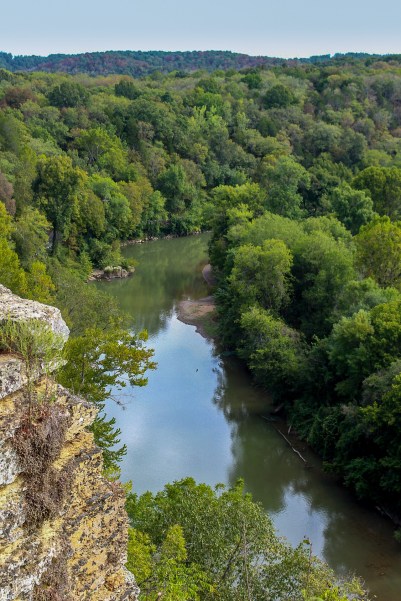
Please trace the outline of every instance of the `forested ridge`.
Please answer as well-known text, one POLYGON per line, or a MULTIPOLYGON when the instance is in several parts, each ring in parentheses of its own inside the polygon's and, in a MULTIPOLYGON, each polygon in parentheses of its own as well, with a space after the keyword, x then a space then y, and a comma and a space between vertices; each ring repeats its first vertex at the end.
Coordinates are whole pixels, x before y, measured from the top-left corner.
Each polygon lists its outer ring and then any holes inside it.
MULTIPOLYGON (((217 299, 221 343, 246 361, 257 383, 272 393, 275 403, 284 407, 290 424, 323 457, 326 467, 334 472, 361 498, 400 515, 401 503, 401 66, 396 62, 358 58, 346 64, 311 64, 208 72, 156 74, 136 80, 118 75, 102 76, 0 72, 0 282, 18 294, 59 306, 73 333, 67 347, 68 364, 62 369, 59 380, 102 407, 110 386, 124 388, 127 372, 132 384, 145 385, 147 369, 153 368, 152 352, 145 348, 146 334, 129 334, 124 328, 124 320, 111 298, 84 283, 93 268, 121 264, 120 240, 169 234, 184 235, 211 228, 210 257, 218 280, 217 299)), ((94 424, 95 437, 104 449, 106 468, 113 473, 124 449, 114 450, 118 434, 103 415, 94 424)), ((182 532, 173 531, 173 542, 180 551, 182 532)), ((133 516, 146 509, 133 500, 133 516)), ((203 586, 204 573, 195 573, 194 580, 203 586)), ((149 558, 153 543, 147 540, 149 558)))
POLYGON ((368 64, 381 60, 396 63, 400 63, 400 55, 370 55, 366 53, 352 53, 329 55, 320 55, 304 58, 283 59, 278 57, 256 56, 227 51, 178 51, 174 52, 160 51, 138 51, 126 50, 122 51, 89 52, 78 54, 54 54, 47 56, 34 56, 14 55, 6 52, 0 52, 0 67, 14 72, 25 71, 63 72, 70 74, 84 73, 92 76, 114 74, 122 74, 137 77, 145 76, 155 72, 168 73, 173 71, 184 72, 191 72, 203 69, 209 71, 233 69, 237 70, 256 67, 268 68, 275 66, 294 66, 304 64, 349 64, 362 59, 368 64))
POLYGON ((67 54, 50 55, 46 57, 38 56, 14 56, 8 53, 0 52, 0 66, 11 71, 29 71, 64 72, 70 74, 85 73, 93 76, 113 74, 122 74, 137 77, 148 75, 156 71, 167 73, 175 70, 180 71, 195 71, 201 69, 212 71, 218 69, 238 69, 263 65, 269 66, 282 63, 281 59, 266 57, 252 57, 247 55, 225 51, 199 51, 177 52, 151 51, 128 51, 119 51, 91 52, 73 55, 67 54))

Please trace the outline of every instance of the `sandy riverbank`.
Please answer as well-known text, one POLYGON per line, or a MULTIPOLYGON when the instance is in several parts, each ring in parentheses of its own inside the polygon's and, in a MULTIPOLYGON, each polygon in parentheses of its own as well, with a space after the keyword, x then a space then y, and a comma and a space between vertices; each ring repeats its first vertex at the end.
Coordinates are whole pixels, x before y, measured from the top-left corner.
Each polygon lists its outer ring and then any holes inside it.
POLYGON ((181 301, 179 305, 178 314, 178 319, 184 323, 196 326, 196 331, 206 338, 212 338, 209 325, 214 322, 215 308, 215 303, 212 296, 209 296, 195 301, 189 300, 181 301))

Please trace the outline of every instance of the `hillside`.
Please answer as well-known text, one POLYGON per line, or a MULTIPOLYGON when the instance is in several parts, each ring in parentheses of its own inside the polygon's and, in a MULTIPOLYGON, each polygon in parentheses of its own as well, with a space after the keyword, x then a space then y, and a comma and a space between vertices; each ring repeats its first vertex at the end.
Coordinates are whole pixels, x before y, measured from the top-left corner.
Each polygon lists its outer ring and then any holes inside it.
POLYGON ((237 70, 255 67, 272 67, 282 65, 292 66, 303 64, 350 62, 356 60, 366 60, 371 61, 379 58, 386 61, 394 61, 399 62, 399 56, 391 55, 383 57, 361 53, 355 53, 316 56, 308 58, 292 59, 287 60, 282 58, 262 56, 254 56, 226 51, 187 51, 183 52, 147 51, 128 51, 111 51, 76 54, 53 54, 46 57, 40 56, 14 56, 10 53, 0 52, 0 67, 13 72, 24 71, 63 72, 70 74, 86 73, 94 76, 98 75, 121 74, 137 77, 148 75, 156 71, 167 73, 174 71, 192 72, 198 70, 205 70, 209 71, 233 69, 237 70))
MULTIPOLYGON (((246 361, 258 384, 268 389, 278 407, 283 407, 293 428, 320 454, 326 465, 365 502, 384 508, 398 521, 401 514, 401 268, 401 73, 397 57, 349 57, 334 57, 329 65, 311 64, 225 72, 162 75, 133 79, 116 75, 108 77, 0 71, 0 282, 17 294, 60 307, 71 329, 70 370, 60 383, 104 407, 112 370, 102 360, 103 348, 110 352, 116 382, 129 366, 135 384, 144 385, 143 373, 152 366, 150 353, 140 346, 146 339, 131 339, 122 329, 109 295, 99 298, 94 289, 83 284, 93 268, 131 267, 120 251, 120 241, 212 230, 210 261, 218 279, 217 305, 221 343, 246 361), (85 372, 94 356, 99 373, 85 372), (141 351, 138 362, 135 347, 138 343, 141 351), (133 355, 123 356, 121 346, 133 355)), ((112 469, 121 455, 113 450, 113 422, 95 423, 95 442, 109 453, 107 461, 112 469)))

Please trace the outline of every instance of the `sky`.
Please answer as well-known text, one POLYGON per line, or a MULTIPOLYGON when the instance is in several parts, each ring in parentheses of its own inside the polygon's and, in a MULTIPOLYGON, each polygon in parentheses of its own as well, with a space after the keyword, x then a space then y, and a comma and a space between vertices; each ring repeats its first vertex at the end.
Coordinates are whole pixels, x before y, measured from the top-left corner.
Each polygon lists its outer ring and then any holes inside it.
POLYGON ((336 0, 330 3, 323 0, 166 0, 65 0, 8 0, 2 4, 0 22, 0 50, 17 54, 75 53, 108 50, 228 50, 250 54, 285 57, 299 57, 340 52, 401 53, 401 37, 399 31, 401 19, 401 0, 387 0, 383 2, 368 0, 336 0))

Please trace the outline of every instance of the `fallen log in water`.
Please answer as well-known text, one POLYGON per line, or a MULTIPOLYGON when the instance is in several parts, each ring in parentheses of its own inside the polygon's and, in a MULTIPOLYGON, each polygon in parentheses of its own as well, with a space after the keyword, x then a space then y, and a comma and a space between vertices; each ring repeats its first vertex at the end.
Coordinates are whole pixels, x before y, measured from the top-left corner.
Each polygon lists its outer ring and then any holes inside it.
POLYGON ((306 460, 298 450, 293 446, 291 442, 283 433, 280 429, 275 426, 273 426, 278 433, 280 434, 290 447, 294 453, 298 455, 301 460, 306 464, 304 465, 308 465, 308 463, 306 460))

